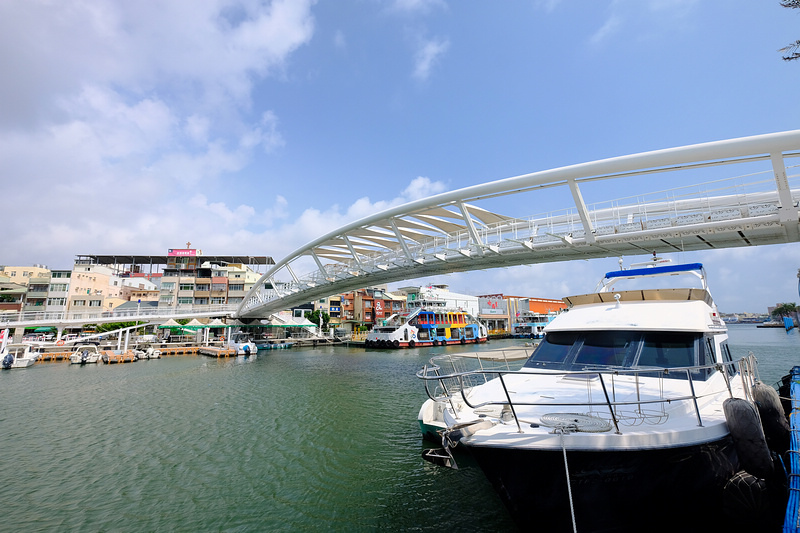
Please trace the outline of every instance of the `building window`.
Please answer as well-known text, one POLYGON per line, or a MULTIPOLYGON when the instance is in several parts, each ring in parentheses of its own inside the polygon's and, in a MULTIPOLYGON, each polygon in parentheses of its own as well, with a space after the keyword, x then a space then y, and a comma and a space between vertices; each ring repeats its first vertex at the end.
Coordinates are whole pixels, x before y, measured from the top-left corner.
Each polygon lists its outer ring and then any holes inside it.
POLYGON ((160 303, 171 305, 173 302, 173 298, 170 294, 165 296, 161 296, 159 302, 160 303))
POLYGON ((192 304, 194 299, 191 297, 179 297, 178 300, 178 304, 192 304))
POLYGON ((102 301, 100 300, 90 300, 89 303, 89 307, 101 307, 102 301))
POLYGON ((219 297, 212 297, 211 300, 211 304, 224 304, 225 302, 225 298, 219 297))
POLYGON ((193 291, 194 289, 194 284, 188 283, 181 283, 179 287, 179 290, 184 291, 193 291))
POLYGON ((67 299, 63 298, 48 298, 47 301, 47 305, 49 306, 53 305, 54 306, 61 306, 65 305, 67 299))
POLYGON ((49 291, 52 292, 66 292, 68 288, 68 284, 57 283, 55 284, 51 284, 49 287, 49 291))
POLYGON ((86 301, 84 300, 74 300, 73 302, 73 306, 78 307, 82 307, 86 305, 86 301))
POLYGON ((161 286, 162 290, 174 290, 175 286, 175 282, 163 282, 161 286))
POLYGON ((244 289, 244 284, 233 284, 229 285, 229 291, 243 291, 244 289))

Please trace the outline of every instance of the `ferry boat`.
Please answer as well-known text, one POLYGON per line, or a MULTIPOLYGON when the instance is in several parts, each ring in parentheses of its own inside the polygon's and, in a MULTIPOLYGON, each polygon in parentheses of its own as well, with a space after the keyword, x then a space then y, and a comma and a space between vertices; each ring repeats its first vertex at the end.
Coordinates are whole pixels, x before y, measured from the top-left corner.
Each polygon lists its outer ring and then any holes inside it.
POLYGON ((462 310, 456 310, 418 308, 410 312, 391 315, 382 326, 377 326, 366 335, 365 348, 391 348, 446 345, 453 344, 482 343, 488 339, 488 328, 469 313, 462 310))
POLYGON ((444 448, 422 452, 425 458, 439 465, 456 466, 457 449, 466 449, 501 496, 512 517, 523 530, 634 531, 656 528, 660 530, 716 530, 722 523, 726 489, 738 473, 760 482, 786 479, 773 466, 773 456, 786 450, 769 450, 758 414, 753 395, 765 395, 779 403, 775 390, 758 381, 754 354, 735 361, 727 345, 727 330, 709 293, 703 264, 671 265, 660 262, 607 273, 594 293, 564 298, 570 310, 559 315, 545 329, 545 337, 519 370, 448 370, 434 358, 416 375, 424 381, 428 397, 418 416, 423 435, 435 435, 444 448), (625 282, 639 285, 621 291, 625 282))
POLYGON ((544 336, 544 329, 557 315, 557 313, 538 313, 526 311, 521 313, 516 317, 517 321, 512 324, 511 336, 514 338, 526 338, 539 339, 544 336))

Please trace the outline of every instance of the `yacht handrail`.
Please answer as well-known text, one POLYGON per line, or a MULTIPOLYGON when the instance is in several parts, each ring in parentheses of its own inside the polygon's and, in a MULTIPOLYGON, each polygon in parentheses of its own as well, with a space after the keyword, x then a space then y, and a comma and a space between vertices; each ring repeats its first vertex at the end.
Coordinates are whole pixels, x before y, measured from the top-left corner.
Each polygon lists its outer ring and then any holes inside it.
POLYGON ((691 374, 696 371, 713 370, 720 372, 724 375, 728 394, 733 398, 733 392, 730 385, 729 369, 733 369, 733 376, 738 374, 742 380, 744 394, 748 399, 752 399, 751 389, 758 377, 756 373, 755 356, 751 353, 735 361, 705 365, 666 368, 662 367, 641 367, 631 368, 594 366, 586 369, 565 371, 557 370, 500 370, 482 369, 446 374, 440 374, 441 367, 434 363, 424 366, 416 375, 425 382, 426 393, 431 400, 446 400, 452 404, 454 397, 459 393, 465 404, 473 410, 489 405, 509 406, 519 429, 521 424, 516 412, 518 406, 574 407, 607 407, 618 434, 620 433, 616 408, 628 406, 639 406, 665 404, 682 401, 692 401, 698 421, 698 427, 703 425, 698 400, 704 397, 719 394, 719 390, 712 391, 707 394, 697 394, 694 389, 694 384, 691 374), (506 386, 506 377, 511 375, 562 377, 562 379, 575 378, 587 379, 591 376, 597 376, 603 389, 604 397, 603 401, 579 401, 563 402, 553 401, 533 402, 513 401, 506 386), (639 375, 664 380, 668 374, 685 373, 689 390, 687 394, 664 396, 662 387, 662 398, 642 399, 639 394, 640 390, 639 375), (492 375, 499 379, 505 394, 506 401, 488 401, 473 405, 468 397, 473 386, 464 379, 478 375, 483 376, 492 375), (637 400, 616 401, 615 383, 618 376, 634 376, 637 400), (435 381, 445 391, 444 395, 432 393, 429 386, 430 381, 435 381), (612 395, 607 392, 607 379, 604 375, 611 378, 612 395), (448 392, 448 386, 443 380, 450 380, 451 385, 448 392), (452 386, 453 379, 458 383, 457 387, 452 386))

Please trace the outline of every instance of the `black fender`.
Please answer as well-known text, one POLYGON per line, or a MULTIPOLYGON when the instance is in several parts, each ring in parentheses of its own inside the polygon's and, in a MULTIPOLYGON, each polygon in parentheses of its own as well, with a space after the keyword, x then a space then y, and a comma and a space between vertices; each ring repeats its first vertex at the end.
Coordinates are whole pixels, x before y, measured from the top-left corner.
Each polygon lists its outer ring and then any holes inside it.
POLYGON ((784 413, 778 393, 774 388, 757 380, 752 389, 754 402, 758 410, 766 440, 770 449, 780 455, 784 454, 790 447, 791 435, 790 427, 784 413))
POLYGON ((727 398, 723 404, 723 408, 729 430, 735 446, 741 467, 748 473, 758 478, 765 479, 773 473, 773 461, 756 408, 749 401, 739 398, 727 398))

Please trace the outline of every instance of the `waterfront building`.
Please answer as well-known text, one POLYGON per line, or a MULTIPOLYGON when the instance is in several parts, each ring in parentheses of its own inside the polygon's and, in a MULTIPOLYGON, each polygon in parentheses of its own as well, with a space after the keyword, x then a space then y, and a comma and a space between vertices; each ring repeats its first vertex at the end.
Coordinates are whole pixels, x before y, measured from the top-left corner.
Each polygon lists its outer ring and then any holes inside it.
POLYGON ((51 272, 46 269, 38 268, 35 272, 29 272, 27 279, 27 291, 23 310, 27 312, 45 311, 51 278, 51 272))
POLYGON ((372 329, 375 325, 379 325, 392 314, 405 311, 405 296, 397 295, 387 291, 385 286, 365 288, 331 297, 330 300, 338 304, 330 306, 336 309, 336 321, 331 314, 331 326, 350 332, 357 331, 361 328, 372 329))
POLYGON ((116 270, 112 266, 94 263, 78 257, 72 270, 67 308, 76 318, 98 318, 105 312, 113 310, 115 304, 120 302, 122 294, 122 281, 116 270))
POLYGON ((412 311, 419 307, 430 308, 434 308, 438 307, 448 309, 465 311, 474 317, 478 319, 479 312, 478 297, 464 294, 461 294, 450 291, 448 285, 432 285, 399 288, 396 293, 405 295, 406 299, 406 310, 412 311))
POLYGON ((316 304, 316 308, 327 313, 330 317, 329 324, 331 328, 340 328, 342 324, 342 295, 334 295, 327 298, 320 299, 316 304))
POLYGON ((501 294, 485 295, 478 297, 479 305, 479 310, 478 317, 487 327, 490 337, 503 337, 508 336, 510 329, 510 323, 508 309, 508 302, 502 293, 501 294))
POLYGON ((526 337, 541 335, 543 327, 567 306, 561 299, 534 298, 515 296, 508 296, 501 294, 479 296, 480 313, 477 317, 487 325, 491 335, 496 337, 513 335, 526 337))
POLYGON ((59 313, 66 312, 68 303, 72 270, 50 270, 50 282, 47 291, 47 297, 44 310, 48 312, 59 313))
POLYGON ((50 271, 45 265, 37 264, 31 266, 4 266, 0 267, 0 272, 7 276, 11 282, 27 286, 32 278, 39 280, 48 275, 50 271))
POLYGON ((25 301, 27 290, 27 286, 22 284, 11 281, 10 277, 0 273, 0 313, 17 313, 22 310, 25 301))

